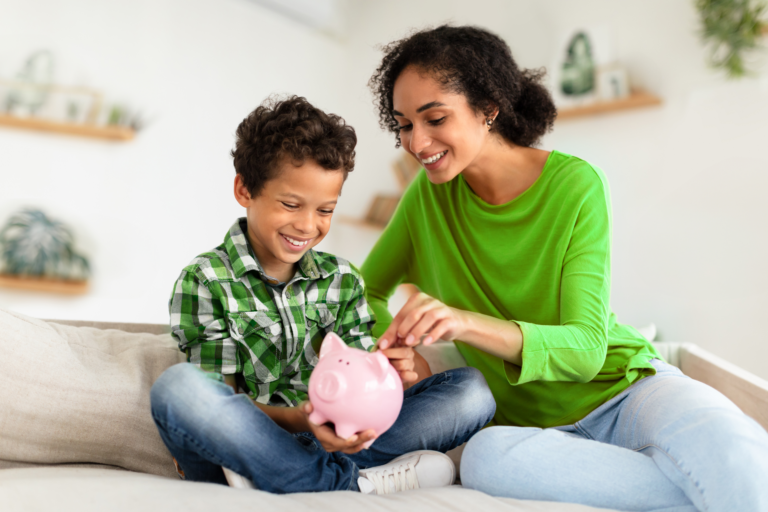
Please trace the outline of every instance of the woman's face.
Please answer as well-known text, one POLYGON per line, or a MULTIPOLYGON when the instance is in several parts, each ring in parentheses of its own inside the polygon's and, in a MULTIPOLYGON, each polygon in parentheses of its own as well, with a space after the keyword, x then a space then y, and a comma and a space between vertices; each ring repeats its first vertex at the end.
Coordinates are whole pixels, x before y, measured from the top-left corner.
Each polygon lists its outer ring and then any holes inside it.
POLYGON ((420 71, 413 67, 408 67, 400 74, 395 83, 393 93, 393 114, 400 126, 400 137, 403 147, 424 165, 429 179, 432 183, 438 184, 448 182, 462 172, 476 160, 489 136, 485 118, 471 108, 464 95, 445 91, 443 86, 427 74, 420 71))

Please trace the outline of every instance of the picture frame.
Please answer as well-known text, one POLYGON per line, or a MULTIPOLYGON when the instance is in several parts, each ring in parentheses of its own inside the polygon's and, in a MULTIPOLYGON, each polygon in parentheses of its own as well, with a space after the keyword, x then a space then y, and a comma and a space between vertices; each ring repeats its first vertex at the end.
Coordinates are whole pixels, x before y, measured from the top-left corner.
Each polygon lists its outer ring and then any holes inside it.
POLYGON ((604 102, 613 101, 629 97, 630 93, 630 89, 627 71, 624 67, 617 64, 599 67, 596 74, 597 96, 598 100, 604 102))

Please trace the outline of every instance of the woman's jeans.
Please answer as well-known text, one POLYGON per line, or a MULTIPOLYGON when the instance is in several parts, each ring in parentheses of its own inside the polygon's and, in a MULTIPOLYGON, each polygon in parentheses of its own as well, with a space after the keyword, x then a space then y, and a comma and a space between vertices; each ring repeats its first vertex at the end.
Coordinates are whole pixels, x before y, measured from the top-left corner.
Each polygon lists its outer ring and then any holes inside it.
POLYGON ((475 368, 460 368, 431 376, 406 390, 400 415, 393 426, 377 438, 370 448, 351 455, 339 452, 327 453, 310 432, 291 434, 277 425, 244 394, 235 394, 231 387, 223 383, 220 374, 206 373, 189 363, 181 363, 166 370, 151 388, 152 414, 161 437, 183 471, 187 480, 226 483, 221 466, 225 467, 251 480, 258 489, 275 493, 341 490, 357 490, 358 469, 382 465, 405 453, 417 450, 434 450, 445 452, 463 443, 489 422, 495 412, 495 402, 483 376, 475 368))
POLYGON ((522 499, 568 502, 624 511, 676 511, 749 512, 768 511, 768 433, 714 388, 684 376, 677 368, 654 359, 657 374, 639 381, 573 425, 555 428, 491 427, 473 437, 464 451, 461 466, 461 479, 464 486, 498 496, 522 499))

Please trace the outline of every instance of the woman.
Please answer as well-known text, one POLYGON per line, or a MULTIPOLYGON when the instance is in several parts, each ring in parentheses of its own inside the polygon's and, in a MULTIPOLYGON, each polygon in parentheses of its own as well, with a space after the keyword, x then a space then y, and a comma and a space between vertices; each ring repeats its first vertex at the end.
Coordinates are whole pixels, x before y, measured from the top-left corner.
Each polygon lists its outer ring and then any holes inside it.
MULTIPOLYGON (((425 168, 406 192, 396 214, 362 267, 370 302, 380 321, 374 331, 381 347, 428 344, 437 339, 453 340, 465 359, 485 375, 498 405, 492 426, 473 437, 464 452, 461 469, 463 485, 499 496, 577 503, 620 510, 768 510, 768 434, 716 390, 686 377, 662 360, 652 345, 633 328, 618 323, 609 306, 610 280, 611 208, 607 181, 602 171, 577 157, 533 147, 551 127, 557 112, 538 72, 519 70, 503 40, 480 28, 443 26, 391 43, 370 83, 378 103, 380 122, 425 168), (413 283, 420 289, 392 320, 385 307, 397 284, 413 283)), ((429 375, 429 366, 417 355, 412 370, 416 381, 429 375)))

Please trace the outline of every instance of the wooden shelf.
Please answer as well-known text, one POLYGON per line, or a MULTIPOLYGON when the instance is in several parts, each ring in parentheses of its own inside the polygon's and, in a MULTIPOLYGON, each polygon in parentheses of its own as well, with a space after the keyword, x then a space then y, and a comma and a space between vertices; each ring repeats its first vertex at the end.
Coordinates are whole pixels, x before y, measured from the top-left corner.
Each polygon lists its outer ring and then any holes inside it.
POLYGON ((128 127, 110 126, 100 126, 89 124, 76 124, 64 123, 37 118, 25 118, 0 114, 0 125, 9 127, 41 131, 70 135, 90 137, 116 141, 127 141, 133 139, 135 135, 135 131, 128 127))
POLYGON ((38 291, 55 293, 73 295, 81 295, 88 291, 88 281, 73 281, 44 278, 25 277, 13 276, 5 274, 0 274, 0 287, 18 289, 30 291, 38 291))
POLYGON ((586 104, 581 106, 566 108, 559 110, 556 120, 560 120, 606 113, 610 113, 618 111, 659 105, 663 102, 660 98, 649 93, 641 91, 634 91, 629 97, 613 101, 605 102, 605 101, 586 104))
POLYGON ((370 222, 364 219, 344 215, 340 215, 335 219, 344 224, 352 225, 378 231, 382 231, 386 226, 370 222))

